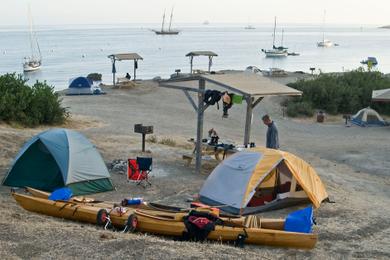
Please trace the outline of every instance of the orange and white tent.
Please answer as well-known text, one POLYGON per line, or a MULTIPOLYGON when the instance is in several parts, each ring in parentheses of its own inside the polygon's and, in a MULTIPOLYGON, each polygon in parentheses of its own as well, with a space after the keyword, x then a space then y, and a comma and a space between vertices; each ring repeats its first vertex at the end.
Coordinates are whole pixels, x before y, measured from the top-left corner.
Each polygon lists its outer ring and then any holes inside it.
POLYGON ((208 205, 216 206, 220 206, 222 210, 230 213, 242 215, 280 208, 303 202, 311 202, 315 208, 319 207, 322 201, 329 197, 324 185, 314 169, 306 162, 300 158, 290 153, 278 150, 263 148, 260 147, 249 150, 236 153, 219 164, 210 175, 205 182, 199 193, 200 201, 208 205))

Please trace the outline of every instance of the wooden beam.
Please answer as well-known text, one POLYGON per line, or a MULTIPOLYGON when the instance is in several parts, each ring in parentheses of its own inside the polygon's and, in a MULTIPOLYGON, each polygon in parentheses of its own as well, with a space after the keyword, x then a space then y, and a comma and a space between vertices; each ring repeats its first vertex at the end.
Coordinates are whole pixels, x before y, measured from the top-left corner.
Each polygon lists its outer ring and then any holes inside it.
POLYGON ((252 109, 253 109, 261 102, 264 97, 259 97, 252 105, 252 109))
POLYGON ((253 102, 254 98, 250 96, 246 96, 245 99, 247 104, 246 117, 245 125, 244 142, 244 146, 248 145, 250 141, 251 126, 252 120, 252 110, 253 102))
POLYGON ((196 173, 201 173, 201 168, 202 150, 202 146, 201 148, 203 136, 203 130, 204 110, 204 98, 205 82, 204 78, 199 80, 199 84, 198 101, 198 106, 197 125, 197 129, 196 150, 196 158, 195 169, 196 173))
POLYGON ((169 82, 160 82, 159 85, 161 87, 169 88, 174 89, 189 91, 194 92, 200 92, 200 90, 196 88, 187 87, 183 86, 174 85, 170 85, 169 82))
POLYGON ((197 111, 198 113, 198 108, 195 102, 192 97, 187 90, 183 90, 184 93, 189 101, 193 107, 196 113, 197 111))
POLYGON ((248 95, 248 94, 235 88, 225 84, 219 83, 221 82, 216 81, 206 78, 200 77, 202 78, 209 82, 210 82, 216 85, 224 88, 233 92, 235 92, 239 94, 244 96, 248 95))

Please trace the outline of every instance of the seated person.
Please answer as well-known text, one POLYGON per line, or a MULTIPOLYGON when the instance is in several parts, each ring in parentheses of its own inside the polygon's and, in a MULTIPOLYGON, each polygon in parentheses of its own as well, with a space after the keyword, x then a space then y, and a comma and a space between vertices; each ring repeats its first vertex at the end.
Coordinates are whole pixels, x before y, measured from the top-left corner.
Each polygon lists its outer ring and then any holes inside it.
POLYGON ((125 78, 129 80, 131 79, 131 77, 129 73, 126 73, 126 74, 125 78))

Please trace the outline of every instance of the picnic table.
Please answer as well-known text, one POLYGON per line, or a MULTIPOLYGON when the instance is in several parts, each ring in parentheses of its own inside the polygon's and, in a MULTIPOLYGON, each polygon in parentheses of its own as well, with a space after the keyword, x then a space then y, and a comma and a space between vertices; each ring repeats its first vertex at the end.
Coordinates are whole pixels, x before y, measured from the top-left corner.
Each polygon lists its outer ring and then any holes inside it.
MULTIPOLYGON (((208 139, 207 142, 202 142, 202 156, 205 155, 209 155, 214 157, 217 161, 221 161, 232 154, 233 154, 239 151, 234 145, 230 144, 225 144, 221 143, 215 144, 210 144, 208 139)), ((193 139, 187 140, 190 142, 194 145, 194 148, 191 154, 187 155, 183 155, 183 160, 187 161, 186 165, 189 166, 194 158, 195 157, 196 149, 196 141, 193 139)))

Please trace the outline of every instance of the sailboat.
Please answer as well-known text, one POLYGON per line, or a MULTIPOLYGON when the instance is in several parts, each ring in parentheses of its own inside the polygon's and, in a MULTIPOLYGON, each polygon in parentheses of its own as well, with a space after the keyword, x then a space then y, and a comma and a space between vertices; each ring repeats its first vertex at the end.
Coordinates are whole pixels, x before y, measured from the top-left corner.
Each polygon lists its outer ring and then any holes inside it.
POLYGON ((31 8, 29 5, 28 9, 29 23, 29 36, 30 40, 31 56, 27 57, 24 58, 23 68, 24 72, 28 72, 35 71, 40 69, 42 64, 42 59, 40 49, 34 30, 33 21, 31 12, 31 8), (35 52, 35 48, 38 54, 37 56, 35 52))
POLYGON ((273 45, 272 49, 266 50, 267 49, 262 49, 262 52, 264 52, 267 58, 268 57, 287 57, 288 55, 288 48, 284 47, 283 44, 283 33, 282 36, 282 41, 281 46, 278 46, 278 48, 275 44, 276 28, 276 16, 275 18, 274 24, 273 41, 273 45))
POLYGON ((248 19, 248 23, 247 26, 244 27, 244 29, 249 30, 257 29, 250 23, 250 19, 248 19))
POLYGON ((317 43, 317 47, 330 47, 334 46, 334 43, 331 41, 327 39, 325 39, 325 21, 326 11, 324 11, 323 22, 323 28, 322 41, 318 42, 317 43))
POLYGON ((173 11, 174 9, 172 8, 171 12, 169 26, 167 31, 165 28, 165 15, 166 17, 165 11, 164 11, 162 23, 161 30, 152 30, 158 35, 175 35, 179 34, 180 31, 176 30, 174 30, 171 28, 173 16, 173 11))

